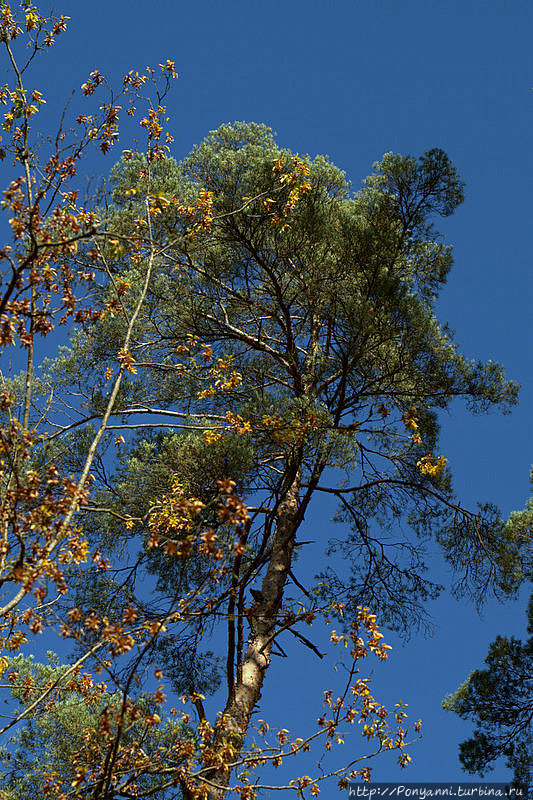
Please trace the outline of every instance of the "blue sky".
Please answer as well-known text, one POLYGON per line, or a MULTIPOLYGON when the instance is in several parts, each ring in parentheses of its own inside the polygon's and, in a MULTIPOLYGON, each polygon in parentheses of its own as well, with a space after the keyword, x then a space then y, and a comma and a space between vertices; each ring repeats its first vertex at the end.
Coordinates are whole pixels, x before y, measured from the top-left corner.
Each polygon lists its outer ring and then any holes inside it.
MULTIPOLYGON (((466 182, 466 200, 453 217, 439 225, 455 248, 456 263, 439 304, 440 316, 449 320, 465 355, 504 362, 509 375, 523 385, 520 406, 508 417, 471 418, 458 405, 443 421, 442 451, 450 460, 458 496, 464 505, 491 499, 507 513, 523 506, 529 494, 528 470, 532 459, 533 384, 530 327, 532 301, 531 264, 533 73, 533 6, 527 0, 306 0, 197 0, 188 3, 177 0, 94 0, 90 3, 65 2, 58 10, 72 17, 70 30, 40 67, 40 84, 45 87, 50 117, 93 68, 101 69, 118 87, 125 72, 172 59, 180 76, 167 104, 175 139, 174 156, 181 158, 212 129, 230 120, 262 121, 275 129, 280 144, 302 153, 327 153, 347 174, 355 189, 385 151, 417 154, 436 146, 448 152, 466 182)), ((404 648, 397 640, 387 667, 376 672, 376 694, 386 702, 408 701, 411 718, 424 720, 424 739, 411 750, 413 765, 402 775, 391 763, 375 764, 376 780, 448 781, 463 778, 457 758, 458 743, 469 734, 469 725, 440 710, 440 700, 483 661, 489 642, 499 633, 525 634, 526 590, 518 603, 488 604, 481 619, 467 603, 454 601, 448 593, 431 606, 437 631, 430 640, 416 635, 404 648)), ((311 699, 324 686, 323 667, 305 650, 306 665, 287 694, 282 689, 295 670, 279 660, 270 672, 263 714, 294 730, 303 722, 311 699)), ((309 514, 305 538, 327 539, 329 508, 309 514)), ((96 156, 87 168, 89 174, 106 173, 120 152, 105 159, 96 156)), ((437 579, 449 581, 443 562, 434 554, 437 579)), ((506 779, 506 769, 496 770, 494 778, 506 779)), ((359 740, 353 736, 348 745, 356 749, 359 740)))

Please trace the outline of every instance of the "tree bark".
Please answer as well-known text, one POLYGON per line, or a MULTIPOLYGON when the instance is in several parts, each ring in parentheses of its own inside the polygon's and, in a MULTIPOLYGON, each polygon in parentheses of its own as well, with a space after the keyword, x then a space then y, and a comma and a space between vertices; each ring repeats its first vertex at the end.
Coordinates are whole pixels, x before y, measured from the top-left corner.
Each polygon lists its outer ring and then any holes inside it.
MULTIPOLYGON (((285 585, 292 560, 295 538, 301 520, 299 514, 300 496, 301 464, 299 460, 288 466, 283 497, 279 505, 270 558, 261 589, 262 599, 254 604, 252 613, 249 618, 251 630, 243 660, 241 676, 228 699, 215 733, 215 744, 222 748, 227 742, 233 745, 236 759, 243 746, 253 711, 260 698, 265 675, 270 662, 270 654, 278 613, 282 602, 285 585)), ((209 771, 206 776, 209 783, 203 785, 207 791, 205 795, 198 792, 199 796, 211 800, 223 800, 229 783, 230 771, 222 766, 209 771)))

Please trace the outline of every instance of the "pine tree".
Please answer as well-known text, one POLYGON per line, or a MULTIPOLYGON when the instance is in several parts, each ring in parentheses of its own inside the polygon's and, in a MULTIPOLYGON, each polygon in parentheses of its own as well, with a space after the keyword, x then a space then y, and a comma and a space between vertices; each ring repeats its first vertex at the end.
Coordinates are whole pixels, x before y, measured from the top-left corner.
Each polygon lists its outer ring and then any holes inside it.
MULTIPOLYGON (((418 159, 386 154, 359 192, 352 193, 342 172, 323 157, 302 158, 278 147, 270 130, 263 125, 238 123, 217 129, 180 164, 128 154, 112 172, 113 194, 106 215, 108 227, 118 232, 114 242, 102 241, 111 280, 101 288, 103 303, 121 286, 120 303, 111 315, 80 332, 47 373, 64 398, 72 391, 85 399, 78 421, 64 426, 53 459, 75 470, 87 450, 82 427, 100 416, 107 401, 109 376, 126 360, 129 375, 116 402, 91 501, 83 510, 84 527, 94 545, 121 567, 102 576, 88 569, 77 581, 76 609, 117 619, 131 606, 146 622, 162 621, 182 593, 193 597, 175 632, 172 627, 153 644, 176 686, 216 683, 214 657, 204 645, 223 614, 226 630, 224 661, 227 695, 213 737, 213 747, 240 753, 267 674, 275 642, 288 631, 313 646, 295 627, 325 611, 357 618, 357 607, 370 605, 382 619, 404 631, 421 619, 423 600, 439 591, 425 572, 419 537, 435 537, 460 576, 460 585, 478 596, 485 590, 510 593, 520 581, 521 539, 503 525, 492 505, 469 513, 454 499, 446 457, 438 452, 438 413, 460 396, 477 413, 496 405, 505 410, 516 400, 516 389, 497 364, 468 361, 456 348, 450 330, 435 317, 434 304, 452 263, 451 249, 432 228, 433 217, 450 215, 463 199, 463 185, 445 153, 433 149, 418 159), (336 496, 348 535, 338 546, 347 558, 341 565, 330 551, 317 594, 311 576, 296 575, 300 527, 313 499, 324 495, 336 496), (128 352, 119 351, 125 324, 137 302, 147 264, 135 256, 135 237, 156 243, 146 298, 135 323, 128 352), (213 556, 228 566, 219 573, 210 606, 204 601, 213 556), (147 202, 151 210, 151 229, 141 229, 140 210, 147 202), (414 534, 399 542, 396 529, 401 518, 414 534), (291 580, 302 590, 298 602, 286 592, 291 580)), ((193 782, 182 781, 183 796, 192 797, 205 779, 209 798, 223 797, 231 772, 213 762, 193 782)))

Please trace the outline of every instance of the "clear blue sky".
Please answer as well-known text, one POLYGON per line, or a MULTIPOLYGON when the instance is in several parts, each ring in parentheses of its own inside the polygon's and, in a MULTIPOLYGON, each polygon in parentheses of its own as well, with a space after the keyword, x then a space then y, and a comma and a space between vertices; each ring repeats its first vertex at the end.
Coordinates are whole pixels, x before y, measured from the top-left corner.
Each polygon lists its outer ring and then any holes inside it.
MULTIPOLYGON (((523 384, 520 407, 509 417, 470 418, 458 406, 443 422, 443 449, 454 471, 456 491, 464 504, 493 499, 506 513, 523 506, 529 493, 528 473, 532 458, 533 387, 530 326, 532 302, 531 273, 533 70, 533 5, 527 0, 258 0, 151 0, 67 2, 58 10, 73 17, 70 29, 41 68, 51 114, 96 66, 118 85, 125 71, 172 59, 180 76, 168 103, 175 140, 174 156, 180 158, 220 123, 236 120, 265 122, 277 131, 279 143, 301 153, 327 153, 347 174, 356 189, 381 154, 391 150, 415 155, 436 146, 448 152, 467 183, 466 202, 441 228, 455 247, 456 264, 440 302, 440 315, 451 322, 465 355, 504 362, 510 376, 523 384)), ((481 620, 472 608, 445 595, 432 608, 437 629, 432 639, 416 636, 404 647, 397 641, 387 666, 376 674, 376 692, 381 699, 408 701, 411 719, 424 718, 424 739, 412 749, 413 765, 401 776, 392 764, 375 764, 375 779, 446 781, 463 778, 457 758, 458 743, 469 734, 469 725, 440 710, 440 700, 483 661, 489 642, 499 633, 525 634, 526 590, 518 603, 488 605, 481 620)), ((287 693, 282 690, 296 670, 281 659, 273 665, 263 700, 270 705, 261 713, 295 732, 324 683, 324 665, 305 652, 306 664, 287 693)), ((329 510, 309 514, 305 538, 324 541, 328 536, 329 510)), ((94 173, 109 169, 115 157, 94 159, 94 173)), ((441 561, 434 556, 438 579, 450 582, 441 561)), ((503 767, 494 773, 495 780, 509 776, 503 767)), ((347 745, 355 750, 359 742, 355 736, 347 745)), ((332 786, 323 796, 337 796, 332 786)))

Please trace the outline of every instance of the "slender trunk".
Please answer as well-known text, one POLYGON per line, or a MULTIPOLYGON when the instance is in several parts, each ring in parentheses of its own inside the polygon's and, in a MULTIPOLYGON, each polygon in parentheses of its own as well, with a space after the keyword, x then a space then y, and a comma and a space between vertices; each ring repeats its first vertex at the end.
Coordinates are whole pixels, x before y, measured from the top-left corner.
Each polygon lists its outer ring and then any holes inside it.
MULTIPOLYGON (((222 750, 225 745, 233 750, 234 758, 238 757, 244 743, 252 714, 260 698, 265 675, 270 662, 270 652, 278 614, 282 602, 284 589, 291 564, 296 533, 301 521, 298 513, 300 501, 301 464, 299 460, 289 466, 284 495, 278 509, 271 555, 261 589, 262 600, 254 604, 249 620, 251 630, 243 660, 240 677, 227 701, 215 734, 215 742, 222 750)), ((204 797, 208 800, 220 800, 224 798, 230 777, 230 770, 223 767, 211 770, 205 776, 209 783, 203 785, 205 794, 201 793, 201 782, 197 791, 191 787, 190 794, 185 793, 185 797, 204 797)))
POLYGON ((278 516, 272 544, 272 553, 261 588, 262 600, 256 604, 251 622, 252 630, 243 661, 241 682, 235 687, 234 695, 228 702, 225 712, 228 716, 228 728, 242 736, 246 734, 251 712, 259 699, 265 671, 270 661, 271 638, 275 630, 277 615, 282 602, 284 587, 291 564, 296 531, 299 523, 297 516, 299 502, 300 466, 294 470, 293 476, 278 510, 278 516))

